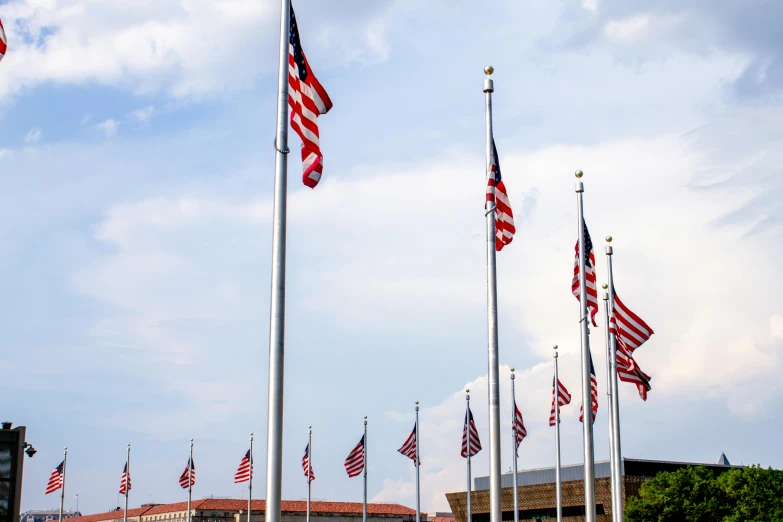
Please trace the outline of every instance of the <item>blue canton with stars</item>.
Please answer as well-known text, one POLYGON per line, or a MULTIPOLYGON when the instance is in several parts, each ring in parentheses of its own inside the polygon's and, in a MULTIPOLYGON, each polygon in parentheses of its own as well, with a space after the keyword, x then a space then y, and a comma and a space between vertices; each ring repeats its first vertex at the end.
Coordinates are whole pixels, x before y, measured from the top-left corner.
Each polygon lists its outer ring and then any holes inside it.
POLYGON ((302 82, 306 81, 308 75, 300 40, 298 28, 293 8, 291 5, 290 16, 290 22, 289 43, 293 50, 294 60, 297 65, 299 78, 302 82))

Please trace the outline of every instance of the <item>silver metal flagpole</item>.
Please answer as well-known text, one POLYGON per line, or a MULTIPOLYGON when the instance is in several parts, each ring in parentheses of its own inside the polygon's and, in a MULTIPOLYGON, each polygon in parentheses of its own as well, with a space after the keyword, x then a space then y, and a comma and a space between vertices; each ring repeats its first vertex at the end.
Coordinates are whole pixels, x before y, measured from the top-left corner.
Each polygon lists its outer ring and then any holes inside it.
POLYGON ((126 464, 125 483, 125 492, 124 513, 123 522, 127 522, 128 505, 128 501, 129 487, 128 487, 130 472, 130 442, 127 446, 126 464))
POLYGON ((591 403, 591 384, 590 361, 589 332, 588 324, 589 318, 587 303, 585 265, 586 267, 583 206, 583 196, 584 188, 581 179, 583 172, 578 169, 575 174, 577 178, 575 189, 577 196, 578 219, 579 257, 580 306, 581 351, 582 359, 582 398, 583 420, 584 468, 585 513, 585 522, 596 522, 595 483, 593 431, 591 403))
MULTIPOLYGON (((622 475, 623 469, 621 445, 619 399, 619 388, 616 359, 617 347, 616 335, 608 331, 610 344, 609 351, 611 375, 611 387, 612 399, 611 403, 612 435, 613 446, 612 451, 613 460, 612 464, 613 492, 613 510, 616 522, 622 522, 624 518, 623 491, 622 475)), ((613 249, 611 245, 607 244, 606 248, 608 279, 608 301, 607 313, 610 318, 614 315, 614 301, 613 268, 612 261, 613 249)), ((607 235, 606 240, 610 244, 613 238, 607 235)))
POLYGON ((308 454, 307 459, 308 457, 307 488, 307 505, 306 522, 310 522, 311 510, 311 482, 312 471, 311 471, 313 463, 312 460, 312 426, 308 426, 308 444, 307 448, 308 454))
MULTIPOLYGON (((609 320, 610 316, 609 311, 607 284, 602 284, 603 291, 602 296, 604 301, 605 321, 606 362, 607 372, 607 402, 610 408, 608 427, 609 425, 609 437, 610 449, 609 453, 610 461, 610 478, 612 505, 612 521, 618 522, 617 515, 617 505, 618 499, 615 486, 615 439, 614 434, 615 430, 614 421, 614 417, 612 413, 613 396, 612 383, 612 371, 611 360, 612 356, 610 332, 609 320)), ((619 522, 623 522, 621 518, 619 522)))
POLYGON ((275 147, 276 151, 274 193, 272 260, 272 270, 270 304, 270 322, 267 457, 266 498, 265 522, 281 522, 281 507, 283 431, 285 284, 287 179, 288 130, 288 76, 290 17, 291 0, 281 0, 278 77, 278 91, 275 147))
POLYGON ((187 522, 191 522, 191 508, 192 486, 193 450, 193 439, 190 439, 190 455, 188 465, 188 491, 187 514, 187 522))
POLYGON ((367 434, 367 415, 364 418, 364 478, 363 511, 363 522, 367 522, 367 469, 368 465, 367 434))
POLYGON ((419 402, 416 401, 415 411, 416 415, 415 430, 416 451, 415 456, 416 486, 416 522, 421 522, 420 511, 420 477, 419 473, 420 463, 420 452, 419 423, 419 402))
POLYGON ((556 477, 556 504, 557 522, 562 522, 562 493, 561 470, 560 431, 559 391, 558 356, 558 345, 553 345, 554 370, 553 397, 554 402, 555 414, 556 442, 556 465, 555 469, 556 477))
POLYGON ((513 486, 514 521, 515 522, 519 522, 518 488, 518 481, 517 470, 518 462, 517 447, 516 443, 517 439, 516 411, 515 396, 515 379, 514 368, 511 368, 512 413, 512 438, 513 486))
POLYGON ((248 499, 247 520, 249 522, 251 522, 252 508, 252 490, 253 468, 253 445, 254 435, 251 431, 250 436, 250 466, 249 489, 248 499))
MULTIPOLYGON (((501 501, 501 478, 499 380, 497 294, 495 231, 495 201, 487 203, 486 213, 487 249, 488 358, 489 374, 488 400, 489 405, 490 497, 490 522, 502 522, 501 501)), ((491 96, 494 91, 493 81, 488 77, 494 72, 494 68, 488 65, 483 69, 487 76, 484 81, 486 136, 486 173, 489 172, 492 159, 492 144, 493 140, 492 123, 492 103, 491 96)))
MULTIPOLYGON (((66 472, 67 452, 67 447, 64 448, 63 473, 62 483, 61 490, 61 499, 59 511, 59 522, 62 522, 63 516, 64 501, 65 491, 66 472)), ((77 512, 78 510, 78 495, 77 497, 77 512)))
POLYGON ((469 389, 466 389, 466 424, 464 428, 466 430, 467 452, 467 503, 466 507, 467 511, 467 516, 466 518, 467 522, 472 522, 472 494, 471 471, 471 451, 470 420, 469 414, 470 410, 469 404, 470 400, 469 389))

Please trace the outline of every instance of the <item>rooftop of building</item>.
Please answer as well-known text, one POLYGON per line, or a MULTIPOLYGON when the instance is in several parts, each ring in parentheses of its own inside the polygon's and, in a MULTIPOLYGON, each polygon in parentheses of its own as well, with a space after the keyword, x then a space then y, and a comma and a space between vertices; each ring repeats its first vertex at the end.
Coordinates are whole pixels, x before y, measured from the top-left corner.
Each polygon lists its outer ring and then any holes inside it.
MULTIPOLYGON (((731 465, 723 452, 718 463, 705 463, 623 458, 622 475, 631 476, 653 476, 662 471, 670 471, 689 466, 706 466, 717 471, 744 467, 731 465)), ((520 470, 517 474, 517 482, 519 486, 551 483, 555 483, 555 468, 551 467, 520 470)), ((580 464, 561 465, 561 478, 562 482, 574 480, 584 480, 584 465, 580 464)), ((596 461, 595 466, 595 478, 611 477, 611 469, 609 461, 596 461)), ((489 489, 489 476, 474 478, 474 490, 484 490, 489 489)), ((513 472, 501 474, 501 487, 513 487, 513 472)))
MULTIPOLYGON (((237 512, 247 510, 247 500, 240 499, 208 498, 191 501, 191 510, 198 511, 231 511, 237 512)), ((363 514, 363 504, 359 502, 344 502, 312 501, 311 506, 311 513, 347 514, 363 514)), ((139 507, 128 510, 128 517, 142 517, 187 511, 187 501, 167 504, 145 504, 139 507)), ((376 515, 415 515, 415 510, 406 507, 399 504, 373 503, 368 503, 367 509, 369 514, 376 515)), ((122 509, 72 518, 68 522, 99 522, 123 518, 124 511, 122 509)), ((290 501, 282 500, 281 507, 283 513, 306 513, 307 501, 290 501)), ((251 506, 253 512, 263 512, 266 508, 265 500, 253 500, 251 506)))

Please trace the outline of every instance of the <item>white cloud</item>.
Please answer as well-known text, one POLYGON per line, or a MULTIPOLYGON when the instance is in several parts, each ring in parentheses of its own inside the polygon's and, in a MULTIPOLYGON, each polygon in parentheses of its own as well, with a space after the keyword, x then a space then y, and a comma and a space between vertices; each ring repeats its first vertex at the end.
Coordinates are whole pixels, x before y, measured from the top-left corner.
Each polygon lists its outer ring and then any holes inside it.
POLYGON ((132 111, 128 116, 135 121, 141 126, 145 126, 150 122, 152 115, 154 111, 154 106, 149 106, 132 111))
POLYGON ((38 143, 41 137, 42 133, 41 128, 31 128, 28 132, 25 137, 25 143, 30 144, 34 144, 38 143))
POLYGON ((610 39, 620 41, 625 41, 637 39, 641 37, 650 25, 651 17, 648 15, 635 15, 633 17, 621 20, 612 20, 606 23, 604 30, 605 35, 610 39))
POLYGON ((108 137, 115 136, 117 132, 117 129, 120 123, 113 119, 107 119, 100 123, 94 125, 94 127, 103 133, 108 137))
POLYGON ((6 79, 0 86, 0 93, 3 97, 44 82, 77 83, 88 81, 127 88, 135 92, 147 92, 162 89, 174 96, 200 96, 247 85, 257 77, 264 62, 257 57, 261 37, 272 29, 277 9, 274 3, 248 0, 224 0, 220 2, 183 2, 179 0, 125 0, 107 3, 98 0, 50 2, 20 0, 4 5, 4 19, 7 23, 9 40, 16 43, 3 62, 6 79))

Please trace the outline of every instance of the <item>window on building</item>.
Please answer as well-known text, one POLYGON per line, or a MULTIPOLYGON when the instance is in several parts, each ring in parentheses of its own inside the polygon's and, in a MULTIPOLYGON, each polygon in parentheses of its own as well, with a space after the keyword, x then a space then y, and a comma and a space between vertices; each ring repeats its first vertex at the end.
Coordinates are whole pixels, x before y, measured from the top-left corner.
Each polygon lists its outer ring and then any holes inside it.
POLYGON ((218 517, 218 513, 216 512, 212 512, 211 515, 212 518, 216 518, 218 517))

